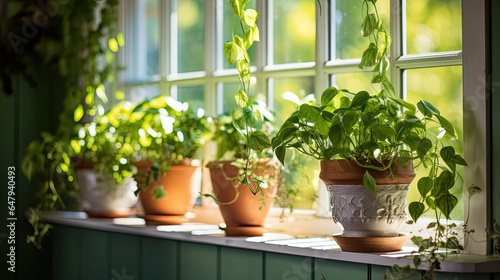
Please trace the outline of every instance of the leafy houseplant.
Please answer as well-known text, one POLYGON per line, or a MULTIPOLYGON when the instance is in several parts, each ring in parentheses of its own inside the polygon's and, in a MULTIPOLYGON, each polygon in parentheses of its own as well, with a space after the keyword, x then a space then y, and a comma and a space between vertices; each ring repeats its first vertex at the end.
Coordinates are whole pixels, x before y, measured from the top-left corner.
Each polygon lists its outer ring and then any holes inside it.
MULTIPOLYGON (((214 194, 204 194, 208 197, 212 197, 219 206, 226 225, 225 231, 228 236, 262 235, 265 231, 263 224, 278 189, 279 170, 269 150, 263 150, 257 155, 247 155, 240 153, 248 151, 243 137, 238 130, 234 127, 232 118, 228 116, 220 116, 214 120, 215 128, 214 139, 217 144, 217 159, 207 164, 210 171, 213 190, 214 194), (241 183, 245 177, 249 178, 250 186, 241 183), (261 189, 256 196, 252 191, 259 185, 261 189), (258 158, 258 160, 245 161, 244 158, 258 158)), ((255 102, 253 107, 258 107, 260 112, 264 114, 263 131, 271 134, 274 128, 272 122, 274 118, 262 102, 255 102)))
POLYGON ((139 161, 134 162, 138 169, 135 179, 138 183, 141 201, 145 211, 145 218, 159 222, 168 223, 180 223, 184 221, 184 215, 193 205, 195 199, 194 195, 200 188, 200 161, 196 159, 201 148, 209 137, 209 123, 202 109, 194 111, 188 104, 177 101, 170 97, 160 96, 148 101, 141 102, 132 109, 130 123, 132 130, 130 135, 135 147, 139 145, 138 157, 139 161))
MULTIPOLYGON (((130 208, 134 206, 138 199, 133 194, 137 187, 132 177, 132 166, 131 162, 134 151, 129 135, 131 132, 128 123, 131 109, 126 107, 126 101, 118 103, 107 112, 101 115, 98 112, 93 121, 77 126, 78 136, 71 140, 70 145, 74 152, 73 164, 77 181, 80 187, 80 207, 92 216, 116 217, 130 215, 130 208)), ((101 106, 97 106, 99 111, 105 111, 101 106)))
MULTIPOLYGON (((417 184, 420 195, 420 200, 409 204, 409 212, 413 220, 417 221, 424 212, 433 211, 439 225, 439 218, 443 216, 448 219, 458 200, 449 190, 457 178, 457 165, 466 165, 465 161, 447 142, 458 139, 453 125, 431 104, 422 100, 415 105, 395 97, 395 90, 386 76, 389 65, 388 53, 391 37, 384 29, 375 6, 375 1, 364 0, 362 5, 364 18, 361 28, 363 37, 370 37, 370 44, 363 53, 359 67, 375 73, 371 83, 380 85, 381 90, 375 95, 362 90, 356 93, 331 87, 323 92, 320 104, 312 103, 305 103, 284 122, 277 135, 272 141, 272 145, 278 159, 283 163, 287 149, 293 148, 302 153, 321 160, 322 169, 338 169, 346 174, 361 168, 362 177, 342 185, 364 185, 367 191, 358 199, 379 199, 380 183, 397 185, 408 184, 408 180, 411 175, 407 171, 421 166, 429 172, 427 176, 420 179, 417 184), (402 181, 392 181, 400 170, 406 179, 402 181), (377 182, 380 178, 385 178, 392 182, 377 182)), ((394 216, 404 216, 404 214, 392 212, 391 203, 383 208, 379 201, 377 206, 390 220, 394 216)), ((333 180, 322 173, 321 177, 328 186, 333 180)), ((371 216, 365 216, 365 207, 358 218, 370 221, 371 216)), ((438 238, 456 239, 456 237, 440 236, 438 238)), ((339 219, 336 215, 334 208, 334 219, 339 219)), ((398 209, 405 209, 405 204, 398 209)))

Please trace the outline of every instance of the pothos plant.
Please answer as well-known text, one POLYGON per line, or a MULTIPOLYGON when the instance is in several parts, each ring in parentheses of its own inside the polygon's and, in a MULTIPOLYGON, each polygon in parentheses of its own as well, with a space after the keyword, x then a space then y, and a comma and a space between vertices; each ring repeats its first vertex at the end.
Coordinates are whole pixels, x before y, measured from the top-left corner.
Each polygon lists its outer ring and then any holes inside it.
POLYGON ((74 197, 78 188, 75 184, 70 159, 72 151, 70 147, 71 139, 77 135, 76 126, 89 121, 99 113, 94 97, 98 96, 104 104, 108 99, 102 90, 105 83, 114 81, 114 73, 117 68, 114 62, 115 54, 124 43, 123 35, 116 31, 118 0, 96 1, 10 1, 7 5, 6 17, 2 19, 0 52, 5 55, 0 56, 3 66, 0 72, 5 94, 12 94, 12 80, 14 76, 21 76, 33 86, 37 86, 35 76, 37 69, 47 69, 54 70, 65 79, 66 93, 63 104, 63 110, 60 114, 58 128, 55 134, 43 132, 40 140, 32 141, 27 148, 22 165, 23 172, 33 185, 33 207, 28 209, 29 214, 28 219, 34 230, 33 235, 28 235, 27 241, 40 248, 42 239, 51 226, 38 220, 40 211, 61 210, 66 209, 65 197, 74 197), (27 35, 23 32, 23 28, 32 32, 27 35), (39 22, 40 18, 48 21, 39 22))
POLYGON ((243 137, 245 144, 245 151, 241 153, 243 156, 244 165, 241 183, 247 185, 252 193, 256 194, 262 191, 262 182, 248 176, 251 161, 255 160, 253 150, 259 152, 271 147, 269 136, 261 130, 263 126, 264 119, 261 111, 253 105, 253 101, 248 95, 250 87, 250 58, 248 54, 248 50, 255 41, 259 41, 259 30, 256 21, 259 16, 258 12, 253 9, 245 9, 245 4, 250 0, 230 0, 229 2, 233 10, 232 41, 226 42, 223 48, 226 60, 230 64, 236 63, 236 68, 239 74, 238 77, 240 84, 238 92, 235 96, 236 103, 238 107, 232 110, 232 121, 235 128, 243 137), (235 25, 239 27, 241 32, 240 35, 236 35, 235 25), (253 190, 251 181, 257 182, 257 187, 253 190))
MULTIPOLYGON (((195 108, 186 102, 182 103, 170 97, 160 96, 140 103, 131 109, 129 138, 134 146, 139 147, 136 157, 142 160, 149 160, 152 165, 146 173, 137 173, 134 175, 139 183, 137 193, 148 187, 151 180, 157 181, 160 174, 165 174, 173 164, 178 164, 184 160, 196 158, 200 149, 210 137, 210 124, 202 108, 195 108)), ((154 199, 167 197, 162 186, 158 186, 153 189, 154 199)))
MULTIPOLYGON (((369 38, 370 43, 362 55, 359 68, 375 73, 371 83, 378 86, 379 90, 371 94, 366 91, 352 92, 348 90, 331 87, 324 91, 319 104, 314 101, 302 104, 282 125, 276 137, 272 138, 272 146, 278 159, 285 165, 285 156, 289 148, 320 160, 349 160, 366 169, 382 171, 391 170, 396 164, 405 166, 411 162, 414 168, 424 168, 429 172, 416 183, 420 195, 419 200, 409 204, 409 212, 415 223, 422 214, 429 211, 434 213, 436 221, 432 226, 438 230, 436 235, 424 241, 432 247, 444 246, 457 249, 458 241, 457 236, 451 236, 441 229, 446 228, 441 222, 441 218, 450 219, 450 214, 458 202, 458 198, 449 191, 461 177, 457 170, 457 166, 467 166, 466 160, 456 152, 451 143, 458 140, 458 136, 452 124, 429 102, 422 100, 415 105, 396 97, 394 88, 387 77, 389 66, 389 57, 388 50, 391 43, 391 36, 384 28, 376 7, 376 1, 364 0, 362 5, 363 21, 361 28, 361 36, 369 38)), ((376 182, 367 170, 363 179, 365 187, 376 196, 376 182)))

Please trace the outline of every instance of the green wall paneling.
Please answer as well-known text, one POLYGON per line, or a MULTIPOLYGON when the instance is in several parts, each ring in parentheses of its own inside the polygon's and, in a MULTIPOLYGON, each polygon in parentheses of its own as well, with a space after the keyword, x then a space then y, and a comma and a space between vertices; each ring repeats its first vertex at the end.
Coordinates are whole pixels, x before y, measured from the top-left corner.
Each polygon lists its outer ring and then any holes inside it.
POLYGON ((154 238, 144 237, 142 240, 142 278, 146 280, 157 280, 177 279, 178 271, 177 272, 178 264, 177 252, 178 250, 178 243, 174 241, 154 238))
POLYGON ((387 270, 392 268, 390 267, 384 266, 370 265, 369 269, 370 271, 370 280, 380 280, 384 279, 384 276, 387 270))
POLYGON ((247 280, 261 279, 263 276, 263 252, 259 251, 250 250, 227 247, 221 247, 220 255, 221 254, 220 260, 221 276, 220 280, 231 280, 235 279, 242 280, 247 280))
POLYGON ((197 279, 210 280, 218 280, 218 266, 219 259, 218 254, 218 248, 215 246, 197 243, 181 242, 180 245, 180 280, 193 280, 197 279))
POLYGON ((313 262, 312 258, 299 256, 290 255, 274 253, 265 253, 265 279, 272 279, 295 280, 299 279, 302 280, 313 279, 313 262))
POLYGON ((111 235, 111 262, 109 274, 110 274, 112 279, 126 279, 133 278, 134 280, 138 280, 142 279, 140 274, 141 270, 140 264, 142 251, 141 248, 141 237, 132 235, 113 233, 111 235))
POLYGON ((437 272, 436 275, 436 280, 490 280, 490 274, 484 273, 443 273, 437 272))
POLYGON ((321 280, 323 275, 328 280, 341 280, 364 279, 368 279, 368 265, 364 264, 345 262, 329 260, 321 259, 315 259, 314 274, 314 279, 321 280))
POLYGON ((110 280, 110 254, 111 242, 110 233, 99 231, 83 229, 80 229, 82 237, 81 242, 81 266, 82 280, 110 280))
MULTIPOLYGON (((56 226, 53 232, 53 237, 54 239, 52 251, 53 252, 52 271, 54 280, 81 280, 81 246, 82 230, 78 228, 62 226, 56 226)), ((31 278, 35 280, 40 278, 31 278)))

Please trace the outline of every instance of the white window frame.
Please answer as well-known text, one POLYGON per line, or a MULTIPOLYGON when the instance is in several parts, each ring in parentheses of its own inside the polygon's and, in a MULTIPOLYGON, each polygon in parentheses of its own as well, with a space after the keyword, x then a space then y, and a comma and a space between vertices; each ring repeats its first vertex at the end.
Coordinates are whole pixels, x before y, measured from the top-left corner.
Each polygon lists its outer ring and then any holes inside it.
MULTIPOLYGON (((417 55, 403 55, 405 24, 404 14, 399 12, 405 11, 405 0, 391 0, 391 10, 390 29, 393 39, 391 50, 391 80, 396 90, 405 98, 405 81, 403 73, 405 70, 437 66, 463 65, 463 75, 464 110, 469 118, 464 119, 464 154, 470 166, 465 170, 464 197, 467 197, 467 187, 472 183, 483 187, 484 191, 476 195, 469 206, 465 203, 465 212, 469 209, 473 218, 469 223, 469 228, 477 229, 474 238, 478 240, 486 240, 486 233, 482 230, 488 226, 490 219, 490 163, 488 129, 489 112, 487 104, 487 86, 480 87, 483 81, 487 82, 487 22, 477 22, 485 17, 487 5, 487 0, 462 0, 463 51, 456 51, 417 55)), ((205 1, 205 71, 186 73, 176 73, 176 60, 177 54, 175 37, 177 33, 176 18, 171 16, 173 0, 159 0, 160 35, 159 56, 159 75, 143 81, 132 81, 123 74, 119 74, 120 81, 124 81, 125 90, 142 85, 158 85, 161 94, 170 95, 172 86, 187 85, 203 85, 205 92, 205 110, 208 115, 216 115, 222 112, 222 102, 217 101, 221 95, 221 82, 237 82, 237 71, 233 69, 223 69, 222 38, 222 22, 223 0, 205 1)), ((251 67, 252 74, 257 78, 256 92, 265 94, 268 98, 268 106, 273 107, 273 95, 267 82, 269 78, 301 76, 314 76, 314 85, 319 99, 322 89, 329 87, 329 75, 345 73, 359 73, 358 65, 361 59, 329 60, 329 39, 334 40, 335 34, 325 35, 336 30, 329 25, 335 20, 329 17, 336 15, 330 11, 335 8, 335 0, 320 0, 322 8, 321 17, 317 4, 315 62, 274 65, 272 59, 272 40, 267 39, 272 36, 272 17, 267 14, 272 12, 273 0, 256 0, 260 18, 261 41, 256 43, 257 53, 256 66, 251 67)), ((134 9, 134 1, 120 1, 119 29, 124 30, 132 30, 125 20, 134 9)), ((321 184, 316 215, 321 217, 330 216, 329 207, 329 198, 322 182, 321 184)), ((488 242, 478 243, 470 242, 465 251, 484 255, 488 250, 488 242)), ((128 43, 133 39, 134 35, 129 32, 125 35, 128 43)), ((125 56, 119 56, 119 64, 125 65, 125 56)), ((210 185, 208 176, 204 176, 204 186, 210 185)))

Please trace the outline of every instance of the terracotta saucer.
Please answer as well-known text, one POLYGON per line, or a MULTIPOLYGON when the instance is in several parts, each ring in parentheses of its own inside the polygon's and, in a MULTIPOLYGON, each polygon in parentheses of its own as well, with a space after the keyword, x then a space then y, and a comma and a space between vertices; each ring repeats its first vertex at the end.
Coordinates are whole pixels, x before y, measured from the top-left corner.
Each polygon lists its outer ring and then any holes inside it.
POLYGON ((238 227, 232 227, 220 228, 225 231, 225 235, 228 236, 262 236, 268 230, 263 227, 253 226, 242 226, 238 227))
POLYGON ((121 218, 136 214, 136 210, 134 209, 125 209, 109 211, 95 211, 90 209, 86 209, 84 210, 88 215, 89 217, 98 218, 121 218))
POLYGON ((351 252, 382 252, 397 251, 401 249, 407 239, 407 234, 399 233, 399 236, 393 237, 345 237, 340 234, 334 234, 333 236, 338 245, 341 247, 342 251, 351 252))
POLYGON ((189 222, 189 218, 188 220, 184 215, 157 215, 141 214, 136 215, 146 220, 148 224, 161 225, 179 225, 183 223, 189 222))

